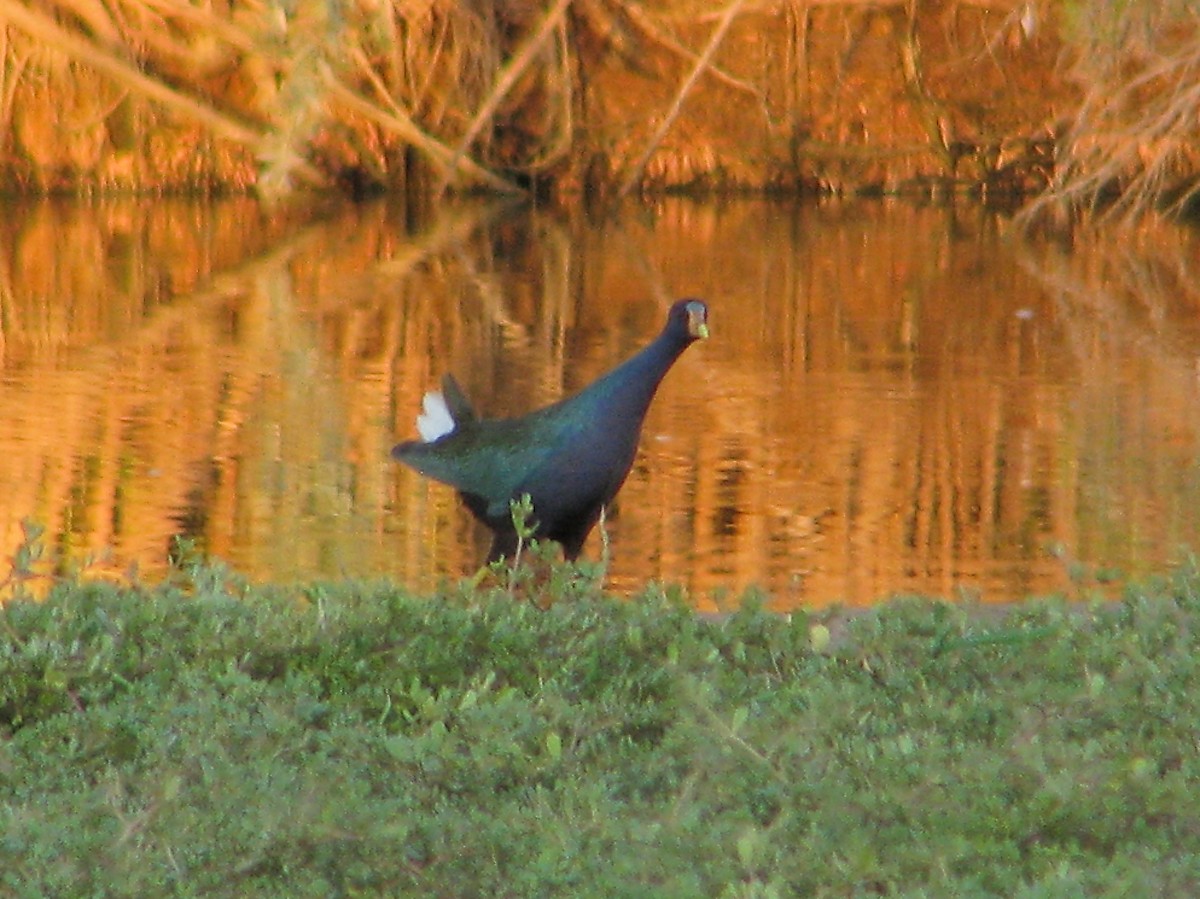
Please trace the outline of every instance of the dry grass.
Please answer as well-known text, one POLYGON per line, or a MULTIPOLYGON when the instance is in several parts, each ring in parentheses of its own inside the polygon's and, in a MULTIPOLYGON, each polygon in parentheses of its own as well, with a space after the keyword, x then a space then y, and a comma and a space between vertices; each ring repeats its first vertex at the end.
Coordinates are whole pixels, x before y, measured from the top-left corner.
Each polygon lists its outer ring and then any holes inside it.
POLYGON ((854 181, 891 184, 946 168, 949 136, 975 147, 1022 131, 1006 118, 999 132, 974 126, 976 100, 948 97, 969 69, 982 96, 996 97, 996 78, 1013 89, 1003 102, 1032 120, 1042 115, 1019 98, 1031 43, 1013 49, 996 37, 1013 31, 1008 0, 956 3, 945 12, 862 2, 646 4, 631 0, 529 0, 492 5, 443 0, 391 0, 377 3, 259 0, 233 5, 219 0, 0 0, 0 121, 10 126, 0 144, 0 179, 32 191, 256 189, 266 196, 282 196, 297 185, 341 186, 355 192, 384 188, 520 190, 532 183, 564 189, 674 187, 687 183, 749 187, 800 183, 854 189, 854 181), (807 150, 823 147, 850 151, 832 167, 807 150), (862 127, 863 147, 841 132, 862 127))
MULTIPOLYGON (((438 0, 429 3, 333 4, 305 0, 287 7, 269 1, 236 6, 168 0, 62 0, 48 11, 12 0, 0 0, 0 19, 8 24, 1 101, 9 114, 19 111, 18 148, 37 186, 49 189, 92 163, 100 145, 121 148, 115 114, 132 105, 142 133, 158 127, 193 154, 185 135, 214 136, 240 148, 243 157, 212 177, 229 179, 237 168, 265 194, 280 195, 296 183, 323 184, 343 175, 371 184, 394 179, 411 144, 445 177, 504 190, 513 185, 488 168, 496 156, 478 122, 471 131, 461 111, 480 108, 483 118, 500 118, 513 112, 502 102, 521 73, 509 71, 506 91, 495 88, 515 24, 471 6, 438 0), (63 158, 52 151, 64 134, 76 158, 63 158), (69 92, 79 108, 63 111, 58 100, 69 92), (90 154, 77 149, 90 144, 97 148, 90 154)), ((169 173, 171 162, 150 148, 137 158, 99 172, 99 187, 126 186, 141 180, 179 182, 145 175, 169 173)))
POLYGON ((1186 209, 1200 191, 1200 122, 1195 111, 1200 108, 1200 6, 1183 0, 1161 3, 1151 0, 1118 5, 1099 0, 1075 6, 1066 31, 1074 46, 1070 76, 1082 89, 1083 97, 1060 141, 1055 175, 1047 192, 1024 212, 1030 220, 1044 216, 1067 220, 1081 212, 1094 213, 1106 220, 1134 220, 1153 208, 1176 214, 1186 209))

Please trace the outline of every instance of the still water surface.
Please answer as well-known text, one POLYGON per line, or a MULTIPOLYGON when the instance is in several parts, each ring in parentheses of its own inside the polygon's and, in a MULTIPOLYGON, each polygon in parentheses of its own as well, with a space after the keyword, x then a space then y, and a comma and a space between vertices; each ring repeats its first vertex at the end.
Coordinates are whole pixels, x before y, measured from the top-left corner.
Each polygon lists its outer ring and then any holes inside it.
POLYGON ((669 375, 646 423, 641 453, 610 520, 610 588, 630 593, 652 578, 686 585, 699 607, 734 601, 751 585, 766 589, 774 606, 864 604, 901 591, 1000 601, 1163 568, 1200 541, 1200 276, 1196 235, 1162 227, 1065 246, 1019 236, 1003 217, 975 206, 923 208, 897 203, 811 204, 662 202, 602 223, 525 209, 462 206, 415 218, 388 204, 338 208, 299 222, 241 201, 37 205, 13 208, 0 227, 0 540, 15 548, 23 517, 44 523, 52 555, 100 574, 151 580, 163 572, 172 538, 184 535, 257 581, 384 576, 422 590, 474 570, 488 542, 449 491, 388 460, 390 445, 412 435, 422 394, 450 369, 488 415, 516 415, 578 389, 654 336, 673 297, 689 294, 709 299, 714 338, 689 350, 669 375))

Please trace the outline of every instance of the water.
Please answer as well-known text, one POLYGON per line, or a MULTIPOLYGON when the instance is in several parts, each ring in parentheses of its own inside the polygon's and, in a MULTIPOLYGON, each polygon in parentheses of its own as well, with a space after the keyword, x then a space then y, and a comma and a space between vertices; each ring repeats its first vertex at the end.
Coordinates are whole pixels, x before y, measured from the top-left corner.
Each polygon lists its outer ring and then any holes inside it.
POLYGON ((689 350, 668 377, 646 423, 641 453, 609 522, 611 589, 631 593, 652 578, 686 585, 700 607, 735 601, 750 585, 766 589, 774 606, 864 604, 901 591, 1004 601, 1162 569, 1199 541, 1198 422, 1200 418, 1200 295, 1196 236, 1163 226, 1064 248, 1017 234, 1005 218, 974 206, 923 208, 898 203, 810 204, 664 202, 608 222, 478 205, 451 206, 418 221, 387 204, 342 208, 300 221, 237 200, 218 203, 41 204, 14 208, 0 228, 0 541, 15 548, 24 517, 44 523, 53 557, 102 577, 160 577, 173 539, 184 535, 257 581, 384 576, 423 590, 474 570, 488 542, 451 493, 389 460, 389 446, 412 435, 421 397, 449 369, 486 414, 516 415, 580 388, 656 334, 671 299, 690 293, 710 300, 713 339, 689 350))

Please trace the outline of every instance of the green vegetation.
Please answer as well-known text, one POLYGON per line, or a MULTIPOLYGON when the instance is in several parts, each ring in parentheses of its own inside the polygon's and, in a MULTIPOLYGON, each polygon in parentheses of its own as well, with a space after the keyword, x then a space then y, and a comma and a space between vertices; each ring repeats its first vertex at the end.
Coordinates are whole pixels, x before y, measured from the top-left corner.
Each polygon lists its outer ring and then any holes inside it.
POLYGON ((16 896, 455 896, 1190 895, 1200 887, 1200 769, 1195 731, 1200 717, 1200 570, 1193 564, 1108 606, 1087 610, 1042 600, 994 614, 918 600, 899 600, 850 619, 769 614, 753 604, 720 621, 696 616, 677 593, 653 587, 629 603, 601 595, 590 575, 574 586, 510 580, 503 588, 417 598, 389 585, 317 585, 289 590, 252 588, 223 567, 185 558, 174 577, 154 589, 64 581, 38 602, 21 590, 0 612, 0 894, 16 896))

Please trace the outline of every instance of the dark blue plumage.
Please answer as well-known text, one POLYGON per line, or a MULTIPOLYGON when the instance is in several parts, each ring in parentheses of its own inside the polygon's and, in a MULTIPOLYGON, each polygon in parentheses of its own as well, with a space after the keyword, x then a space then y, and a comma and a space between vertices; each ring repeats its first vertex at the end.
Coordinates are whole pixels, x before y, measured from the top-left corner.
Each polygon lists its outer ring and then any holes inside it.
POLYGON ((443 393, 427 395, 419 426, 425 439, 401 443, 392 450, 392 456, 427 476, 455 487, 471 512, 493 531, 494 537, 487 561, 513 555, 518 541, 511 520, 510 501, 530 494, 537 537, 561 543, 566 559, 575 559, 604 507, 616 496, 633 463, 643 421, 659 384, 679 355, 695 340, 708 337, 706 305, 698 299, 685 299, 673 304, 662 332, 649 345, 577 394, 517 419, 480 419, 450 374, 445 377, 443 393))

